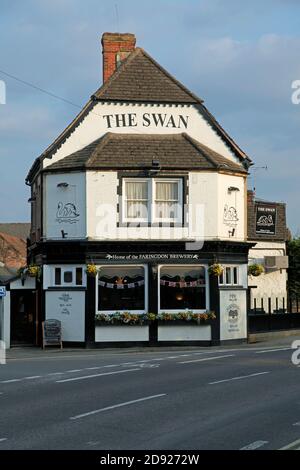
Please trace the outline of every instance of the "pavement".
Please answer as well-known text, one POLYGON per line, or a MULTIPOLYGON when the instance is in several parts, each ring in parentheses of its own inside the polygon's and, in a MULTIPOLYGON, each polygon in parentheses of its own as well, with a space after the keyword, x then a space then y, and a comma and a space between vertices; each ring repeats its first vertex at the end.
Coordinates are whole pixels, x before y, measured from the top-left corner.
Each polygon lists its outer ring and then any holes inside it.
POLYGON ((7 365, 0 365, 0 451, 6 449, 81 450, 175 450, 232 449, 237 450, 300 449, 300 368, 291 361, 292 354, 291 343, 298 338, 293 337, 269 342, 247 345, 207 348, 192 347, 111 349, 107 350, 58 349, 14 348, 7 352, 7 365))

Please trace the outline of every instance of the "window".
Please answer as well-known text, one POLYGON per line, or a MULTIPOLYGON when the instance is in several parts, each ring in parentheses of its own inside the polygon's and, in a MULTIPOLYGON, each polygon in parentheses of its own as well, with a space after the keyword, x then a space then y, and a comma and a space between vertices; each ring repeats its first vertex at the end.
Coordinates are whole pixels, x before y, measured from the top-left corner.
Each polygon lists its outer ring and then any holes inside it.
POLYGON ((125 311, 137 311, 137 313, 142 313, 146 311, 147 307, 145 294, 146 290, 145 267, 143 266, 102 266, 100 270, 98 278, 98 311, 106 312, 125 311))
POLYGON ((182 220, 182 179, 139 179, 124 179, 123 184, 123 218, 125 222, 148 222, 152 223, 167 222, 176 222, 180 223, 182 220))
POLYGON ((225 267, 223 272, 219 277, 219 285, 238 285, 239 283, 239 271, 238 267, 234 266, 225 267))
POLYGON ((179 311, 182 310, 204 310, 207 308, 206 291, 206 271, 204 266, 184 266, 161 266, 160 269, 159 283, 160 301, 160 311, 169 310, 179 311))
POLYGON ((53 267, 53 275, 52 281, 50 285, 59 286, 67 286, 72 287, 81 286, 85 285, 86 280, 85 274, 82 267, 64 266, 59 267, 53 267))

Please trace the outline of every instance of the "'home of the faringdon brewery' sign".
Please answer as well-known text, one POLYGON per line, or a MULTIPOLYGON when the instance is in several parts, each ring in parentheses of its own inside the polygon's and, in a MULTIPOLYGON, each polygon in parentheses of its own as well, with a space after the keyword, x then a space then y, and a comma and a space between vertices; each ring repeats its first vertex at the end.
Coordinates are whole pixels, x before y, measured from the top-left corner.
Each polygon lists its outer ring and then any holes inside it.
POLYGON ((169 128, 188 129, 188 124, 189 116, 180 115, 175 115, 168 113, 152 113, 146 112, 141 115, 143 116, 138 116, 137 113, 126 113, 110 114, 106 114, 102 116, 105 123, 108 129, 114 128, 129 127, 134 127, 141 126, 145 128, 149 127, 160 128, 169 128))

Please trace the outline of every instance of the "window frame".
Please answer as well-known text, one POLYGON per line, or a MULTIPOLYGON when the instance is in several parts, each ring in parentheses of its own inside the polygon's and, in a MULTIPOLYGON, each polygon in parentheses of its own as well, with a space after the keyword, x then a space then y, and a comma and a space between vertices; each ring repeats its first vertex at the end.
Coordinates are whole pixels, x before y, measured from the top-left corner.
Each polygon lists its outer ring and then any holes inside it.
POLYGON ((183 178, 170 178, 166 177, 156 178, 146 178, 124 177, 122 180, 122 222, 127 223, 146 223, 150 224, 169 223, 167 224, 173 223, 175 224, 182 223, 183 215, 183 178), (160 183, 177 183, 178 191, 178 203, 177 201, 178 212, 177 217, 171 218, 164 218, 156 217, 155 213, 156 211, 156 203, 155 199, 156 193, 156 183, 160 183), (127 217, 127 209, 126 184, 127 182, 140 182, 147 183, 148 187, 148 202, 147 206, 148 214, 147 218, 140 217, 140 218, 127 217))
POLYGON ((130 264, 126 265, 122 264, 103 264, 101 265, 97 265, 98 270, 96 278, 96 313, 99 314, 107 314, 107 315, 116 313, 116 311, 121 312, 128 312, 134 314, 146 314, 148 311, 149 300, 148 279, 148 264, 130 264), (99 310, 99 283, 98 285, 99 278, 99 271, 103 268, 107 267, 116 267, 127 268, 142 267, 144 270, 144 309, 134 310, 127 309, 121 310, 120 309, 116 310, 99 310))
POLYGON ((238 286, 240 285, 239 280, 240 282, 240 270, 238 265, 224 265, 224 270, 222 275, 223 279, 223 282, 220 282, 221 275, 220 277, 219 275, 218 282, 219 286, 223 287, 230 286, 238 286), (230 269, 230 283, 227 283, 226 280, 226 269, 230 269), (237 281, 235 284, 234 279, 234 269, 236 269, 237 276, 237 281))
POLYGON ((50 286, 56 288, 85 288, 86 286, 86 275, 85 270, 83 265, 53 265, 51 271, 51 282, 50 286), (76 280, 76 275, 77 269, 82 269, 82 283, 77 285, 76 280), (66 272, 72 272, 72 282, 65 282, 64 280, 64 276, 66 272), (60 276, 61 280, 60 284, 56 284, 55 279, 56 281, 55 277, 56 269, 60 269, 60 276))
POLYGON ((205 287, 205 295, 206 305, 205 309, 189 309, 196 313, 204 313, 209 311, 210 307, 209 284, 209 279, 208 266, 203 264, 163 264, 158 266, 157 282, 158 296, 158 313, 167 312, 165 313, 175 314, 179 312, 184 312, 188 309, 161 309, 161 289, 160 291, 161 268, 166 267, 191 268, 205 268, 205 284, 202 286, 205 287))

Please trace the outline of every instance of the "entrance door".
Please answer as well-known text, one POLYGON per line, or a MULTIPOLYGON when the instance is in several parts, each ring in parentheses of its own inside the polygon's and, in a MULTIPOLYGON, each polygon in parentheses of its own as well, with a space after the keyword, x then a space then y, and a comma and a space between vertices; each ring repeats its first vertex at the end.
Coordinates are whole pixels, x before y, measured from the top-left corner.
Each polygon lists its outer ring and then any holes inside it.
POLYGON ((35 291, 23 289, 25 290, 11 290, 11 342, 14 344, 35 344, 36 336, 36 295, 35 291))

